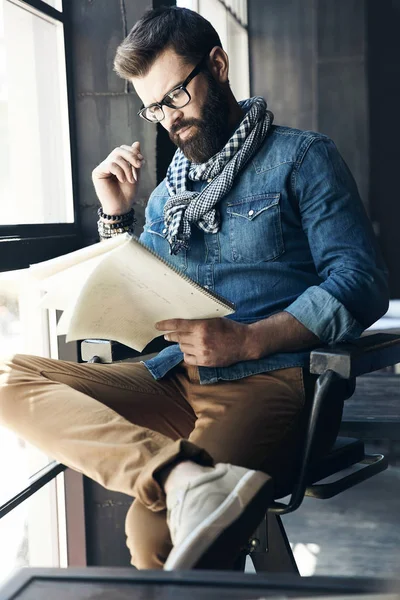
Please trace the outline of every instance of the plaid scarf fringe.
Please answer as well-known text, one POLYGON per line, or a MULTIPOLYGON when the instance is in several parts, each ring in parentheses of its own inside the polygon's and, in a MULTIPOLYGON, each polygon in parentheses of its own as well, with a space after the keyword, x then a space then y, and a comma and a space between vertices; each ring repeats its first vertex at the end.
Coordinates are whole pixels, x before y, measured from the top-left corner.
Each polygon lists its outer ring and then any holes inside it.
POLYGON ((194 223, 206 233, 217 233, 220 228, 220 216, 216 205, 230 190, 236 177, 259 148, 263 142, 273 122, 273 115, 267 108, 265 100, 260 97, 255 97, 239 103, 245 110, 250 107, 237 129, 222 150, 205 163, 194 165, 186 158, 181 150, 177 150, 167 171, 166 184, 170 197, 164 208, 164 218, 167 229, 166 237, 169 243, 171 254, 177 254, 183 249, 188 249, 191 233, 191 224, 194 223), (187 182, 189 178, 193 180, 212 180, 200 193, 187 190, 187 182))

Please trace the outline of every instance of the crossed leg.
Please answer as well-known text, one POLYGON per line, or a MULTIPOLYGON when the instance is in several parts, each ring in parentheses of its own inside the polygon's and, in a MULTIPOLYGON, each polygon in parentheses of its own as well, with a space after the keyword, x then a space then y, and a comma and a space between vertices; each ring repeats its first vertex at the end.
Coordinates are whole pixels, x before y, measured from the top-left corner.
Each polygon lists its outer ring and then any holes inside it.
MULTIPOLYGON (((277 490, 285 488, 293 476, 306 413, 307 399, 302 370, 298 368, 281 370, 254 376, 237 381, 218 382, 214 385, 200 385, 197 368, 180 365, 174 373, 180 383, 182 392, 196 415, 197 419, 187 439, 208 452, 216 462, 229 463, 264 471, 273 476, 277 490)), ((135 502, 128 512, 126 522, 127 543, 132 557, 132 563, 140 568, 162 569, 172 547, 164 513, 150 511, 141 503, 135 502)), ((235 559, 237 547, 226 548, 216 561, 215 568, 231 568, 235 559)))
POLYGON ((156 473, 177 459, 192 460, 206 465, 214 462, 227 462, 268 472, 279 485, 290 476, 295 465, 305 409, 307 404, 301 368, 287 369, 253 376, 238 381, 220 382, 210 385, 200 385, 197 368, 180 365, 167 377, 156 382, 141 363, 126 363, 109 365, 83 364, 17 355, 0 369, 0 422, 59 461, 85 474, 107 488, 123 492, 137 498, 128 512, 126 522, 127 544, 130 550, 133 564, 139 568, 162 568, 172 546, 165 517, 165 499, 156 473))
MULTIPOLYGON (((161 491, 148 470, 146 476, 145 467, 157 456, 166 461, 180 452, 175 441, 187 438, 194 427, 196 416, 182 395, 178 384, 168 380, 156 382, 143 364, 137 363, 126 363, 107 365, 76 363, 25 355, 16 355, 0 366, 0 423, 40 449, 46 454, 95 480, 104 487, 138 497, 150 507, 159 510, 165 506, 164 501, 159 507, 161 491)), ((157 521, 163 521, 164 538, 170 539, 164 512, 156 513, 146 508, 147 513, 162 516, 157 521)))

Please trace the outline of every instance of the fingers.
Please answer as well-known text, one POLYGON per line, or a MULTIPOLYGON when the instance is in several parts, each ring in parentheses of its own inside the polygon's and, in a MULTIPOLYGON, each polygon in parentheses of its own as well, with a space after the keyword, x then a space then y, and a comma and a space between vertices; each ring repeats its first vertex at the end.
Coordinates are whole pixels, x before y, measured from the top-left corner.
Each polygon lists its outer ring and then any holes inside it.
POLYGON ((128 182, 133 183, 137 181, 137 175, 135 178, 133 175, 133 169, 130 163, 129 163, 120 156, 114 156, 111 160, 109 166, 110 173, 116 176, 118 180, 122 183, 128 182))
POLYGON ((193 352, 194 346, 194 342, 193 337, 189 334, 180 334, 176 332, 171 332, 163 336, 165 340, 172 342, 178 343, 183 351, 183 347, 191 348, 193 352))
POLYGON ((132 149, 132 147, 125 145, 121 145, 119 148, 121 156, 123 156, 132 166, 140 168, 144 162, 144 158, 142 154, 132 149))
POLYGON ((188 353, 184 353, 183 357, 186 364, 195 366, 198 365, 197 359, 196 356, 188 353))
POLYGON ((139 141, 135 141, 130 147, 132 149, 136 152, 139 153, 141 152, 140 147, 140 143, 139 141))
POLYGON ((156 329, 163 331, 181 331, 181 332, 185 331, 189 332, 193 329, 192 325, 194 321, 190 320, 182 319, 170 319, 166 320, 160 321, 155 324, 156 329))
POLYGON ((112 161, 108 166, 108 172, 116 177, 120 183, 125 183, 127 179, 126 180, 126 176, 125 169, 116 161, 112 161))
POLYGON ((101 163, 93 170, 92 175, 93 180, 107 178, 111 175, 115 176, 121 184, 127 182, 134 184, 138 182, 140 170, 145 161, 143 156, 140 152, 140 142, 134 142, 131 146, 127 145, 122 145, 114 149, 105 160, 101 163))
POLYGON ((127 181, 130 181, 132 183, 138 181, 139 171, 144 163, 144 158, 142 154, 135 149, 130 146, 125 145, 121 145, 118 149, 115 149, 115 154, 113 154, 119 158, 123 158, 126 163, 125 168, 127 175, 127 181))

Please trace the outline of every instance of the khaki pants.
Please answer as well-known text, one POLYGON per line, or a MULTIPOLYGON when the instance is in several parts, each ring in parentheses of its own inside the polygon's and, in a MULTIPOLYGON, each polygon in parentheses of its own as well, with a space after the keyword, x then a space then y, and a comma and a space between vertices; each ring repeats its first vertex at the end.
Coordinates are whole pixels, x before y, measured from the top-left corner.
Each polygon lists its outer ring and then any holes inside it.
MULTIPOLYGON (((0 424, 9 428, 56 460, 84 474, 109 489, 125 493, 137 499, 128 512, 126 523, 127 544, 130 550, 133 564, 139 568, 161 568, 171 548, 171 542, 165 518, 165 496, 156 478, 161 469, 180 459, 189 459, 204 465, 222 462, 263 470, 273 477, 276 489, 285 489, 293 474, 313 383, 301 368, 292 368, 256 375, 236 381, 225 381, 210 385, 199 385, 198 368, 179 364, 163 380, 155 381, 142 363, 96 364, 83 364, 23 355, 17 355, 0 367, 0 424)), ((328 430, 324 432, 323 445, 328 448, 336 436, 341 414, 340 402, 336 401, 333 412, 327 420, 328 430)))

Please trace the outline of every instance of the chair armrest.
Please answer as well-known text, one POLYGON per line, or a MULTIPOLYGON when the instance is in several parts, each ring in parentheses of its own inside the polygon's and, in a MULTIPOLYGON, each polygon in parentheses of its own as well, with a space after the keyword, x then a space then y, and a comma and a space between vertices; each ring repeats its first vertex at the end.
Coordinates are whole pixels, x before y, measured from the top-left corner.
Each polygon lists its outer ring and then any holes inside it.
MULTIPOLYGON (((310 372, 319 375, 316 385, 299 470, 299 475, 288 504, 277 502, 271 506, 270 511, 280 514, 285 514, 296 510, 303 500, 307 485, 307 476, 310 463, 312 447, 318 425, 319 416, 329 388, 332 382, 340 378, 351 379, 363 374, 389 366, 400 362, 400 336, 394 334, 379 333, 370 335, 366 335, 350 343, 334 345, 312 351, 310 357, 310 372)), ((358 481, 354 475, 346 481, 346 485, 358 481)), ((384 462, 380 466, 384 467, 384 462)))
POLYGON ((323 404, 330 386, 338 377, 333 371, 330 370, 320 375, 316 383, 314 397, 312 403, 309 419, 300 461, 298 478, 295 484, 290 498, 287 504, 280 502, 275 502, 270 506, 269 510, 274 513, 282 515, 295 511, 301 504, 304 498, 308 482, 308 473, 311 457, 311 453, 319 418, 323 404))
POLYGON ((342 378, 349 379, 383 368, 394 365, 400 362, 400 335, 384 333, 378 333, 370 335, 365 335, 351 342, 333 345, 325 348, 320 348, 312 351, 310 357, 310 372, 314 374, 321 374, 327 371, 332 371, 342 378))

